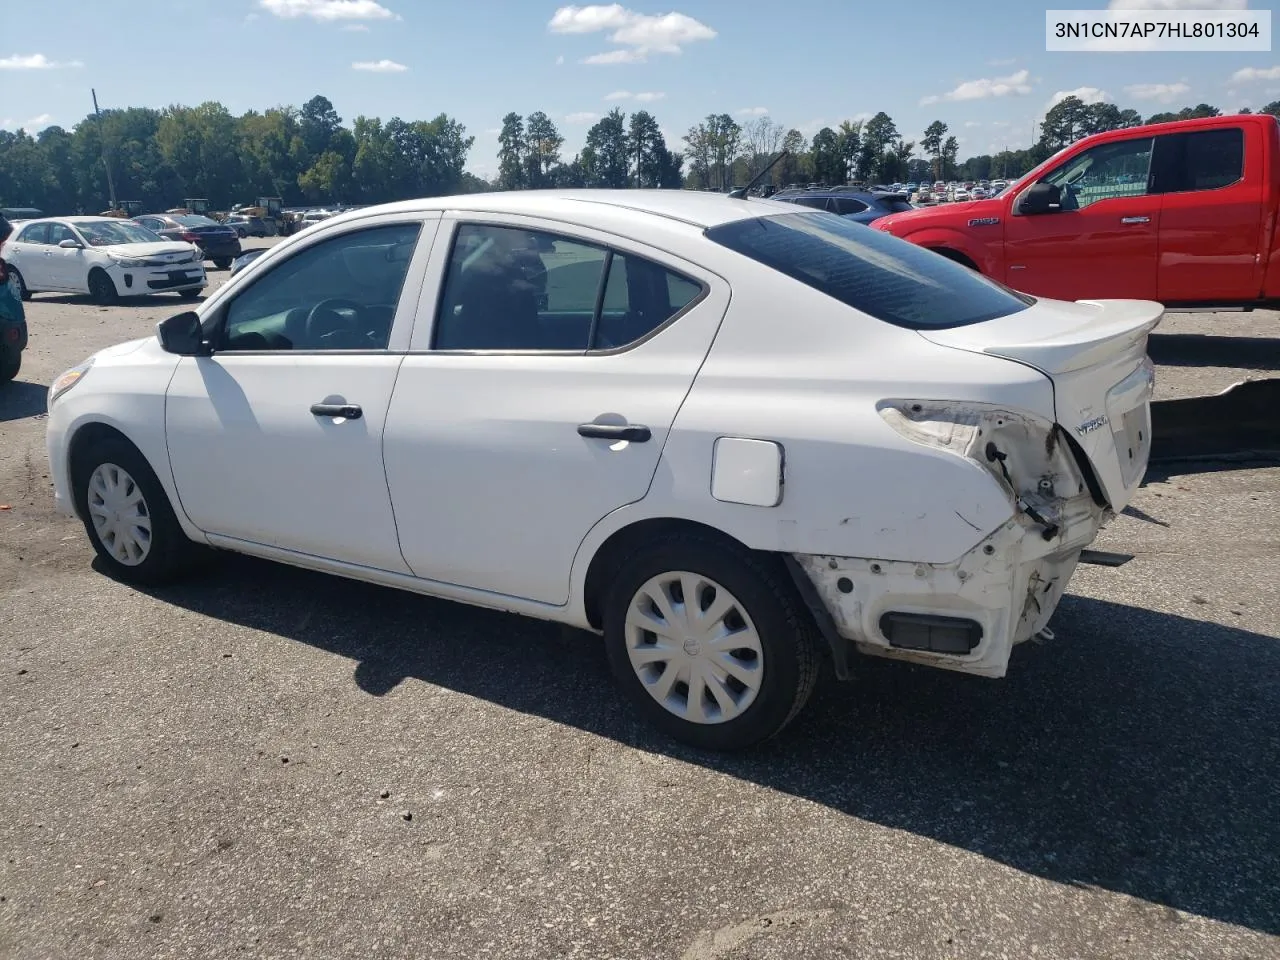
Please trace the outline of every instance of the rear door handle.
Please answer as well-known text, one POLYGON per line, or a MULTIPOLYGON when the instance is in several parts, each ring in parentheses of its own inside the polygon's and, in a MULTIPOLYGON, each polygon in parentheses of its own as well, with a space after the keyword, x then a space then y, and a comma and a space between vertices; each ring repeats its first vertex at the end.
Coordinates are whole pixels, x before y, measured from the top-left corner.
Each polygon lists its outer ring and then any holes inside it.
POLYGON ((1150 217, 1144 216, 1130 216, 1128 217, 1122 217, 1120 221, 1122 225, 1129 225, 1149 223, 1150 221, 1150 217))
POLYGON ((651 438, 651 431, 647 426, 623 424, 620 425, 593 423, 581 423, 577 429, 578 434, 583 437, 613 440, 624 440, 632 442, 648 442, 651 438))
POLYGON ((358 405, 352 404, 316 403, 311 405, 310 410, 311 414, 318 417, 323 416, 353 420, 362 418, 362 408, 358 405))

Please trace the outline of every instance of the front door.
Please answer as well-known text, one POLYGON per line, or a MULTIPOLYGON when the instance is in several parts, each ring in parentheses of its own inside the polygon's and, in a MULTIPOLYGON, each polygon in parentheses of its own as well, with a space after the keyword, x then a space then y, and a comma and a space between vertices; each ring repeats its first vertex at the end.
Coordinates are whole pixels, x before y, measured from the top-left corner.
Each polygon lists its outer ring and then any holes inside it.
POLYGON ((1148 137, 1102 144, 1068 159, 1040 181, 1056 184, 1062 191, 1062 208, 1048 213, 1010 216, 1005 227, 1006 284, 1033 295, 1066 300, 1109 298, 1155 299, 1157 294, 1157 260, 1162 198, 1148 189, 1153 138, 1148 137))
POLYGON ((433 331, 424 331, 401 369, 387 423, 385 447, 387 474, 405 558, 418 577, 553 604, 566 603, 573 558, 590 528, 610 512, 646 496, 671 424, 714 338, 729 298, 723 282, 670 256, 629 244, 625 250, 609 245, 618 239, 560 227, 516 226, 510 219, 478 217, 458 225, 450 248, 441 239, 423 301, 439 307, 433 331))
POLYGON ((214 344, 213 356, 183 358, 171 382, 166 403, 166 435, 180 504, 195 525, 210 535, 378 569, 408 573, 399 549, 382 460, 383 430, 393 388, 412 323, 421 275, 436 223, 403 218, 398 222, 352 228, 320 237, 222 301, 203 319, 214 344))
POLYGON ((67 225, 53 222, 50 226, 46 261, 50 285, 65 290, 88 291, 88 269, 86 265, 82 240, 67 225), (71 240, 82 246, 72 248, 63 248, 58 245, 65 240, 71 240))

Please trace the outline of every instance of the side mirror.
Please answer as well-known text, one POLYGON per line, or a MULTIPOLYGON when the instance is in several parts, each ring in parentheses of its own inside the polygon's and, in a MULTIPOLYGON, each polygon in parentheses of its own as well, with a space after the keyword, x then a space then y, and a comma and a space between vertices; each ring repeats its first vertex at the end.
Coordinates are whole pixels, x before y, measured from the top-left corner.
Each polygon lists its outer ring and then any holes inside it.
POLYGON ((59 242, 58 246, 63 249, 83 249, 83 244, 76 239, 68 238, 59 242))
POLYGON ((158 324, 158 334, 162 348, 167 352, 181 356, 198 356, 207 355, 211 352, 203 338, 203 332, 199 316, 192 310, 168 318, 158 324))
POLYGON ((1017 213, 1021 215, 1034 215, 1055 212, 1061 209, 1061 189, 1056 185, 1044 182, 1040 182, 1033 185, 1023 194, 1018 203, 1017 213))

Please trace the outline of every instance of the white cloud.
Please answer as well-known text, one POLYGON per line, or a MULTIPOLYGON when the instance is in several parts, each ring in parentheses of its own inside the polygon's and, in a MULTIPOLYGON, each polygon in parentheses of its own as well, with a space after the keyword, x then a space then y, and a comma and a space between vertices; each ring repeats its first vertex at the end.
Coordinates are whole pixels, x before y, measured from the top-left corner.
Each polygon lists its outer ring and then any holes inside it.
POLYGON ((641 63, 646 62, 647 58, 644 53, 638 51, 626 49, 619 49, 605 53, 595 54, 585 58, 580 62, 590 65, 607 65, 627 63, 641 63))
POLYGON ((387 59, 383 59, 375 61, 360 61, 352 63, 352 69, 359 71, 381 73, 401 73, 409 69, 406 65, 387 59))
POLYGON ((14 118, 7 117, 0 121, 0 129, 7 129, 11 128, 14 123, 14 118))
POLYGON ((1134 10, 1138 9, 1153 10, 1242 10, 1248 7, 1248 0, 1111 0, 1108 10, 1134 10))
POLYGON ((564 55, 559 55, 555 61, 555 65, 559 66, 564 64, 565 60, 564 55))
POLYGON ((761 106, 743 108, 736 111, 737 116, 762 116, 769 113, 769 108, 761 106))
POLYGON ((35 70, 83 67, 83 63, 77 60, 60 62, 50 60, 43 54, 38 53, 29 55, 22 55, 16 54, 6 58, 0 58, 0 69, 9 70, 35 70))
POLYGON ((642 103, 655 102, 664 99, 666 95, 664 92, 648 91, 635 94, 635 100, 642 103))
POLYGON ((345 25, 340 29, 345 32, 369 32, 369 27, 362 23, 354 23, 345 25))
POLYGON ((324 22, 399 19, 398 15, 374 0, 259 0, 259 6, 280 19, 293 19, 305 17, 324 22))
POLYGON ((53 118, 51 114, 47 113, 43 113, 28 120, 26 126, 33 129, 41 129, 49 125, 53 118))
POLYGON ((1082 86, 1071 90, 1055 92, 1046 107, 1051 108, 1068 97, 1075 97, 1086 104, 1090 104, 1110 100, 1110 96, 1104 91, 1098 88, 1089 86, 1082 86))
POLYGON ((1238 70, 1231 77, 1232 82, 1248 82, 1274 80, 1280 80, 1280 65, 1270 68, 1261 68, 1249 67, 1238 70))
POLYGON ((642 14, 624 7, 618 3, 581 6, 571 5, 558 8, 547 25, 551 32, 565 34, 583 34, 610 31, 608 40, 622 46, 618 49, 588 57, 582 62, 595 65, 644 62, 650 54, 678 54, 686 44, 716 38, 716 31, 699 21, 682 13, 672 12, 658 15, 642 14))
POLYGON ((495 136, 501 133, 502 129, 501 127, 494 127, 490 128, 486 128, 484 131, 486 134, 495 136))
POLYGON ((611 101, 626 100, 630 99, 634 96, 631 92, 622 90, 612 92, 604 97, 604 101, 611 101))
POLYGON ((1017 61, 1017 57, 1009 57, 1011 58, 994 59, 987 61, 987 65, 994 67, 1006 67, 1014 65, 1017 61))
POLYGON ((967 128, 974 128, 979 127, 983 124, 977 121, 966 121, 963 125, 967 128))
POLYGON ((1140 100, 1153 100, 1165 104, 1171 103, 1190 92, 1190 86, 1184 82, 1179 81, 1174 83, 1144 83, 1128 85, 1124 88, 1126 93, 1132 98, 1140 100))
POLYGON ((963 82, 947 93, 940 95, 927 96, 921 99, 920 104, 926 105, 944 101, 950 102, 1029 94, 1031 90, 1029 70, 1023 69, 1005 77, 984 78, 963 82))
POLYGON ((573 124, 583 124, 595 122, 600 119, 599 114, 588 111, 582 111, 569 114, 563 118, 566 123, 573 124))

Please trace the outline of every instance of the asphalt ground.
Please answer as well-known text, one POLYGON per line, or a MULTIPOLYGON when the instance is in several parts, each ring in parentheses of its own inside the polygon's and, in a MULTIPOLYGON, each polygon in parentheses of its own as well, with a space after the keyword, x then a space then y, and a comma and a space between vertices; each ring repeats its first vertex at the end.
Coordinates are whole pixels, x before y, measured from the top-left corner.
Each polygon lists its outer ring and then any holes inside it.
MULTIPOLYGON (((825 678, 809 708, 779 739, 748 755, 705 755, 662 741, 619 701, 596 638, 556 627, 233 556, 196 581, 160 591, 136 591, 98 573, 80 525, 53 514, 43 443, 44 388, 57 373, 102 346, 147 333, 182 306, 169 296, 102 309, 74 297, 41 295, 28 305, 32 341, 19 379, 0 393, 0 553, 0 958, 442 957, 793 958, 1280 958, 1280 467, 1196 462, 1151 475, 1130 509, 1105 530, 1097 546, 1137 555, 1121 569, 1082 567, 1052 624, 1055 639, 1018 648, 1007 679, 992 681, 864 659, 847 686, 825 678)), ((1169 316, 1153 345, 1161 397, 1216 392, 1245 377, 1276 375, 1280 315, 1169 316)))

